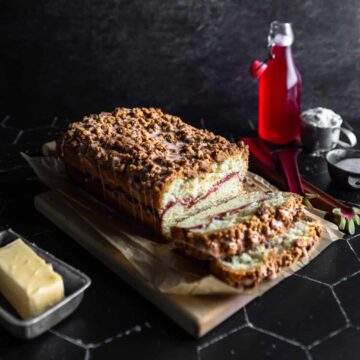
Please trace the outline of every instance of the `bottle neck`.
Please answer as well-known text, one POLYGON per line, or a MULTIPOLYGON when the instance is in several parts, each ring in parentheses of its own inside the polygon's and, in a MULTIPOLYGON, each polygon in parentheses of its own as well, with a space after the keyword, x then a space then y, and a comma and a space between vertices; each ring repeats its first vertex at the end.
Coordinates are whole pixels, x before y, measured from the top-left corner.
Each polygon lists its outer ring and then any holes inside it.
POLYGON ((272 47, 272 52, 273 56, 268 63, 269 67, 268 68, 270 74, 273 70, 274 72, 279 75, 279 71, 284 74, 286 74, 286 84, 288 89, 292 87, 297 83, 301 83, 301 79, 293 58, 291 46, 280 46, 276 45, 272 47))
POLYGON ((271 52, 273 56, 273 59, 280 58, 285 58, 292 59, 292 51, 291 46, 283 46, 275 45, 271 48, 271 52))

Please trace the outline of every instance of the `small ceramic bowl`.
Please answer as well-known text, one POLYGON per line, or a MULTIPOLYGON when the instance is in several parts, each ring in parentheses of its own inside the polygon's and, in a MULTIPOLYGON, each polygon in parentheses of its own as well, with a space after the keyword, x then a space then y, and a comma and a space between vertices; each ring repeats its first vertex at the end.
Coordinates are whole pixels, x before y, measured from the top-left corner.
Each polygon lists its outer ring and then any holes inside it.
POLYGON ((352 189, 356 189, 360 190, 360 150, 355 150, 335 149, 330 151, 326 155, 326 159, 330 176, 335 183, 341 186, 352 189))

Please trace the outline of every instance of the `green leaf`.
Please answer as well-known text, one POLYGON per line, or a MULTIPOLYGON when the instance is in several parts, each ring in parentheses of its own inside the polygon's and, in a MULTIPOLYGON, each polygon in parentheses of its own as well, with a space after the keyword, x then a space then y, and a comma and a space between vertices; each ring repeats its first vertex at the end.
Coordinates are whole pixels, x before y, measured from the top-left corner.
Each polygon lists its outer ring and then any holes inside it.
POLYGON ((345 218, 341 217, 340 220, 339 225, 338 225, 340 230, 344 230, 346 225, 346 221, 345 218))
POLYGON ((339 208, 334 208, 332 211, 333 214, 341 216, 341 209, 339 208))
POLYGON ((359 215, 360 215, 360 208, 354 207, 352 208, 355 213, 359 215))
POLYGON ((311 210, 312 208, 313 210, 313 207, 310 201, 306 198, 304 198, 304 203, 307 208, 311 210))
POLYGON ((356 225, 360 225, 360 216, 359 215, 355 215, 353 218, 353 219, 356 224, 356 225))
POLYGON ((305 198, 309 199, 320 198, 320 195, 315 193, 305 193, 305 198))
POLYGON ((347 226, 346 226, 348 233, 349 231, 349 234, 353 235, 355 232, 355 227, 353 219, 349 220, 348 219, 347 226))

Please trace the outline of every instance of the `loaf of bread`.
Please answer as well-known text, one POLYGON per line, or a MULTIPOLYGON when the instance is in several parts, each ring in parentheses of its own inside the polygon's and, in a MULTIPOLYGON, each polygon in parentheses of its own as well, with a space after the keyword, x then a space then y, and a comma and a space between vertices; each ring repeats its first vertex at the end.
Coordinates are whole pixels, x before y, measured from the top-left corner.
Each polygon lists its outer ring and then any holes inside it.
POLYGON ((151 226, 177 250, 196 259, 207 262, 212 273, 232 286, 247 288, 252 287, 263 280, 274 278, 280 270, 293 264, 315 246, 321 235, 321 229, 318 223, 305 216, 301 197, 291 193, 275 191, 243 193, 243 183, 247 177, 248 161, 248 149, 243 143, 235 144, 206 130, 200 130, 186 124, 176 116, 165 114, 161 110, 152 108, 119 108, 112 112, 86 116, 81 121, 70 124, 67 130, 57 138, 57 152, 63 162, 68 175, 76 183, 116 209, 125 210, 141 221, 151 226))
POLYGON ((301 196, 286 192, 272 191, 264 192, 258 191, 244 194, 221 204, 216 207, 204 210, 172 227, 172 242, 175 248, 188 255, 201 260, 212 260, 232 256, 270 241, 274 236, 282 233, 291 227, 293 223, 304 216, 301 196))
POLYGON ((248 167, 248 151, 245 145, 231 143, 221 136, 217 136, 206 130, 200 130, 186 124, 178 117, 166 114, 159 109, 149 108, 119 108, 112 112, 87 116, 81 121, 70 124, 67 130, 57 138, 57 151, 65 166, 68 175, 71 179, 115 208, 126 210, 142 221, 152 226, 167 239, 170 235, 170 228, 178 222, 203 210, 212 208, 222 202, 238 196, 242 191, 248 167))
POLYGON ((277 277, 278 273, 282 270, 292 265, 301 258, 306 257, 308 253, 312 250, 321 237, 322 230, 318 222, 307 218, 295 222, 291 228, 276 237, 270 242, 261 245, 253 249, 248 250, 234 256, 223 259, 218 259, 210 262, 210 271, 215 275, 230 285, 242 288, 251 288, 260 282, 266 279, 272 280, 277 277))

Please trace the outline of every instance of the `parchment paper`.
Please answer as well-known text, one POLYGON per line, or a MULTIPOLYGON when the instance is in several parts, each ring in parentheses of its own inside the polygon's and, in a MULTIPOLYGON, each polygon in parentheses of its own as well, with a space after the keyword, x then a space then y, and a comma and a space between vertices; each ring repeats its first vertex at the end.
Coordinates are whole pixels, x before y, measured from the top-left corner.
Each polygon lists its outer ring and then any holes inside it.
MULTIPOLYGON (((309 254, 308 258, 304 258, 292 266, 282 271, 275 280, 265 281, 249 291, 234 288, 213 276, 209 274, 204 264, 195 260, 181 256, 172 250, 170 245, 158 242, 154 234, 144 225, 139 226, 139 222, 128 215, 116 212, 86 192, 71 183, 67 177, 62 163, 56 156, 32 157, 22 154, 43 183, 60 194, 69 206, 75 210, 91 227, 123 254, 136 271, 149 283, 154 287, 165 293, 195 295, 222 295, 240 294, 249 295, 254 297, 259 296, 284 279, 300 269, 320 253, 335 240, 342 238, 344 234, 338 230, 336 225, 323 219, 325 213, 319 210, 312 211, 309 215, 321 222, 324 231, 322 237, 313 251, 309 254)), ((257 174, 249 173, 246 191, 272 190, 277 189, 257 174)))

